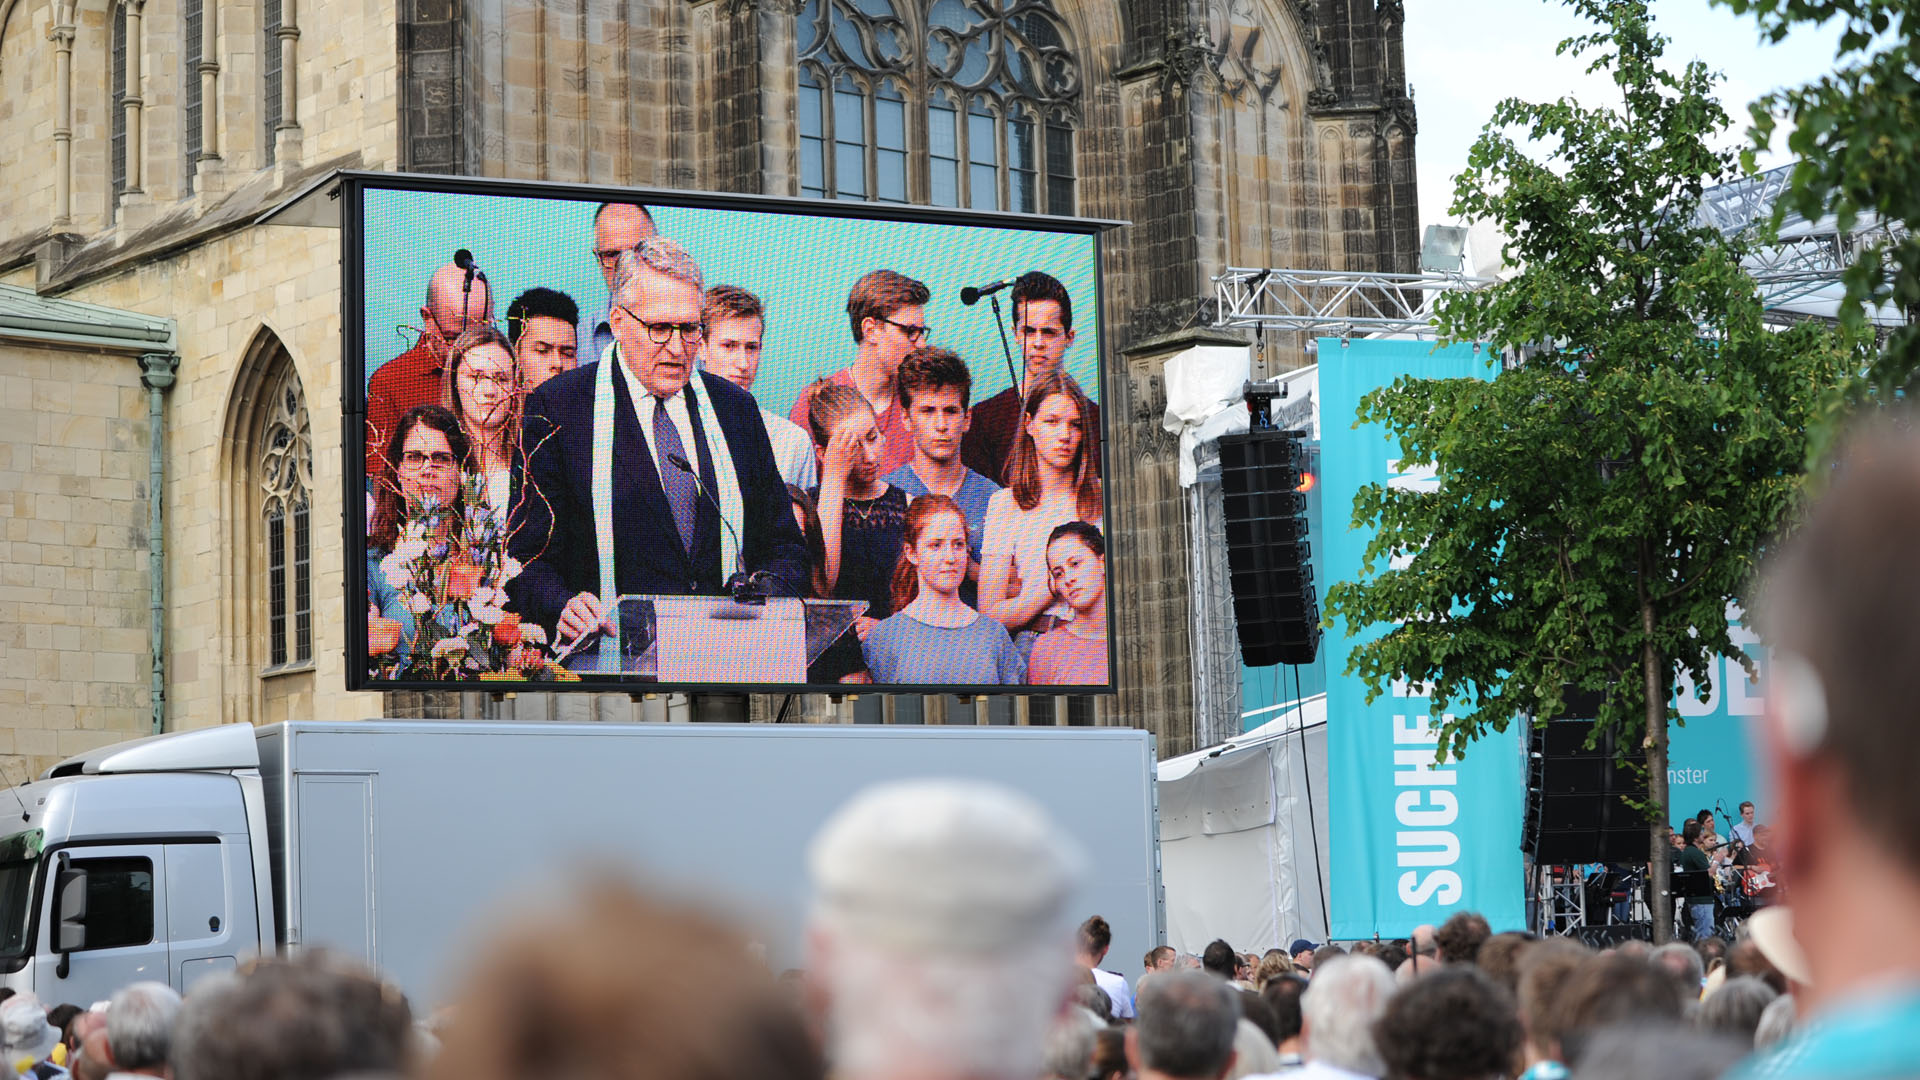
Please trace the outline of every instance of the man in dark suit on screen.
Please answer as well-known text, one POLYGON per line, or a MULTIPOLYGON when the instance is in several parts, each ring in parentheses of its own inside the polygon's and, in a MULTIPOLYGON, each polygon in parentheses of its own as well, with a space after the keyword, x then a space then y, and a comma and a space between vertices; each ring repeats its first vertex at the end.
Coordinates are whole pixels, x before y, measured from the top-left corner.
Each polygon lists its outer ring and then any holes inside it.
POLYGON ((675 241, 651 236, 620 258, 609 314, 616 345, 605 358, 551 378, 527 398, 522 430, 523 459, 515 474, 510 552, 523 568, 506 586, 513 608, 563 642, 603 624, 612 598, 624 594, 723 594, 736 573, 758 574, 766 592, 778 596, 804 596, 809 561, 754 398, 725 380, 697 371, 697 354, 705 333, 703 276, 697 264, 675 241))

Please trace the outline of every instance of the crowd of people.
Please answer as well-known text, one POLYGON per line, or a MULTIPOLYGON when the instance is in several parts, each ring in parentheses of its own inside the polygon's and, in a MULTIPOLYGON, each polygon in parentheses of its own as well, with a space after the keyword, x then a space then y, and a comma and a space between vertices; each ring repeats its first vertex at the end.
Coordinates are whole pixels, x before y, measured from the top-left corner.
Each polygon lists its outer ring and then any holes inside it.
MULTIPOLYGON (((445 265, 431 275, 416 344, 373 369, 367 389, 369 665, 376 678, 565 677, 569 646, 617 625, 609 606, 617 595, 727 595, 743 584, 771 596, 859 601, 864 607, 852 630, 807 669, 808 683, 1103 684, 1109 682, 1099 410, 1062 363, 1075 339, 1073 299, 1060 280, 1035 269, 1012 284, 1010 329, 1024 365, 1019 383, 976 404, 968 361, 930 342, 928 285, 886 268, 860 276, 846 298, 852 361, 803 387, 784 416, 755 399, 769 312, 758 296, 739 285, 708 284, 690 249, 657 233, 647 207, 608 203, 595 211, 592 250, 607 288, 606 303, 587 311, 561 291, 537 286, 514 298, 498 330, 488 280, 470 265, 445 265)), ((817 361, 782 357, 789 368, 817 361)))

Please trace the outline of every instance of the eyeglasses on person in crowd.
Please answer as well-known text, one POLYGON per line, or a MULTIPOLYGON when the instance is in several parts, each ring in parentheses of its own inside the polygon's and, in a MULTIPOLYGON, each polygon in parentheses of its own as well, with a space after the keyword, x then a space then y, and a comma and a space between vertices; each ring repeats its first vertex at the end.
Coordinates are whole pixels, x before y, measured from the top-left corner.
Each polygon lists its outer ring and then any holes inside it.
POLYGON ((413 471, 421 471, 431 468, 437 471, 451 470, 457 461, 451 452, 439 451, 429 453, 416 450, 407 450, 401 456, 400 464, 403 468, 413 471))
POLYGON ((658 345, 665 345, 670 341, 674 333, 678 332, 683 343, 689 345, 697 345, 704 339, 705 327, 702 322, 651 322, 641 318, 623 305, 614 305, 630 318, 643 327, 649 340, 658 345))
POLYGON ((912 324, 899 322, 885 317, 877 317, 883 322, 896 328, 906 335, 909 340, 917 344, 927 339, 931 332, 931 327, 923 324, 912 324))

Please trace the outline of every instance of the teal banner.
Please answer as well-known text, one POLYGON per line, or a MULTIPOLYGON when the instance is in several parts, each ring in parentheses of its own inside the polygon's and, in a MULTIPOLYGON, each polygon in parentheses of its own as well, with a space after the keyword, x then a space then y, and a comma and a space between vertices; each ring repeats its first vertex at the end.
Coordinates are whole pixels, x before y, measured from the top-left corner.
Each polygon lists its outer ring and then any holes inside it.
MULTIPOLYGON (((1669 767, 1669 821, 1676 825, 1704 809, 1714 811, 1720 837, 1729 836, 1729 821, 1740 821, 1740 802, 1755 802, 1756 824, 1767 824, 1771 806, 1769 794, 1762 785, 1764 771, 1757 768, 1753 752, 1758 748, 1762 706, 1759 681, 1750 679, 1736 660, 1718 659, 1705 700, 1684 672, 1677 679, 1675 702, 1680 721, 1670 728, 1669 767)), ((1756 673, 1764 668, 1767 653, 1757 636, 1743 625, 1739 609, 1728 610, 1732 639, 1756 663, 1756 673)))
MULTIPOLYGON (((1476 741, 1463 761, 1435 765, 1437 732, 1443 722, 1418 686, 1398 685, 1369 704, 1363 682, 1345 671, 1353 647, 1386 631, 1384 624, 1349 639, 1339 623, 1324 638, 1328 727, 1331 937, 1339 940, 1408 936, 1418 924, 1438 924, 1457 911, 1478 911, 1496 931, 1525 928, 1525 885, 1519 845, 1526 794, 1521 726, 1476 741)), ((1358 580, 1371 529, 1350 528, 1354 496, 1366 484, 1431 491, 1438 482, 1431 469, 1402 470, 1400 444, 1382 426, 1354 424, 1361 397, 1403 375, 1427 379, 1492 378, 1497 370, 1484 354, 1467 345, 1437 348, 1429 341, 1323 339, 1319 343, 1322 422, 1321 464, 1326 516, 1322 533, 1323 583, 1358 580)))

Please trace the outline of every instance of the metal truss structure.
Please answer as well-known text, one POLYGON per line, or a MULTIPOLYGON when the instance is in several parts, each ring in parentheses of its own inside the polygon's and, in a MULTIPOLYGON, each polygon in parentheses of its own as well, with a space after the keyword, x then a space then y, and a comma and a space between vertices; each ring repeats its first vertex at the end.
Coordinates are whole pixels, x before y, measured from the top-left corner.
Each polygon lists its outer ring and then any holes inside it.
MULTIPOLYGON (((1213 327, 1299 333, 1308 337, 1394 335, 1431 337, 1435 303, 1444 294, 1492 285, 1495 280, 1451 272, 1403 274, 1232 267, 1214 278, 1213 327)), ((1774 239, 1756 244, 1743 263, 1755 282, 1770 320, 1783 323, 1834 317, 1842 295, 1841 276, 1865 248, 1901 242, 1909 233, 1906 224, 1865 214, 1844 232, 1832 216, 1814 222, 1789 212, 1774 239)), ((1731 238, 1752 241, 1772 218, 1777 203, 1787 189, 1793 166, 1785 166, 1705 190, 1694 220, 1731 238)), ((1889 326, 1905 322, 1900 313, 1890 309, 1875 313, 1875 321, 1889 326)))
POLYGON ((1231 268, 1215 278, 1214 327, 1300 332, 1309 336, 1365 336, 1377 334, 1431 336, 1435 302, 1445 293, 1473 289, 1492 284, 1495 279, 1470 277, 1457 273, 1400 274, 1299 270, 1231 268))
MULTIPOLYGON (((1840 277, 1865 248, 1897 244, 1908 236, 1907 224, 1866 214, 1843 232, 1832 215, 1814 222, 1795 212, 1784 214, 1776 239, 1756 246, 1743 263, 1758 286, 1765 307, 1775 321, 1831 317, 1841 297, 1840 277)), ((1730 238, 1751 240, 1771 220, 1779 199, 1786 192, 1794 166, 1788 165, 1705 190, 1694 221, 1714 228, 1730 238)), ((1895 310, 1876 313, 1875 321, 1894 326, 1904 321, 1895 310)))

